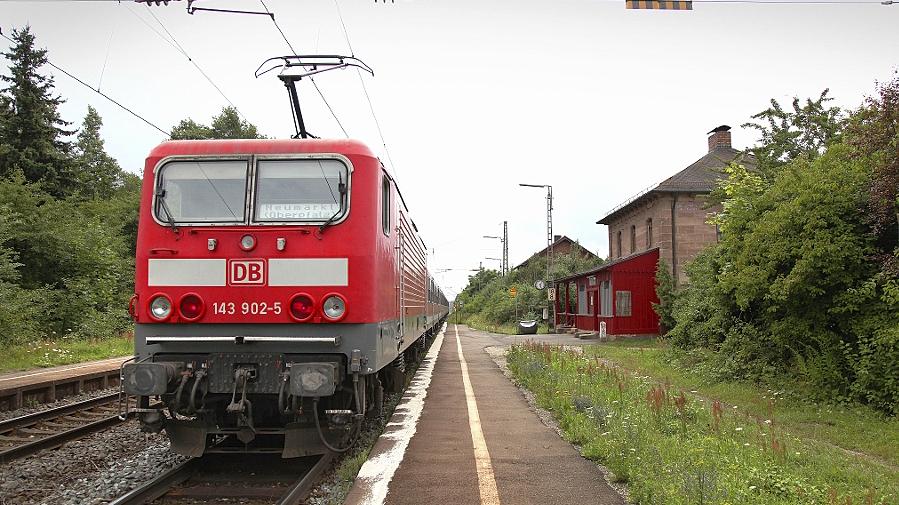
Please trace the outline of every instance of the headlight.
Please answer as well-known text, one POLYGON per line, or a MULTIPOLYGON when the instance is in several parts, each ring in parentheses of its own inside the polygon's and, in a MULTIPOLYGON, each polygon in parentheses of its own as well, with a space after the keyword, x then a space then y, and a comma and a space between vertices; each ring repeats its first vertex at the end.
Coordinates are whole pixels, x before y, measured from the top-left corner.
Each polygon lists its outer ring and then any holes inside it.
POLYGON ((250 251, 255 247, 256 243, 256 238, 252 235, 248 235, 241 236, 240 243, 240 247, 245 251, 250 251))
POLYGON ((150 313, 153 318, 161 321, 166 319, 171 315, 172 309, 172 302, 164 295, 159 295, 152 299, 150 305, 150 313))
POLYGON ((322 308, 324 316, 331 321, 336 321, 342 319, 346 312, 346 302, 340 295, 332 294, 325 298, 322 308))

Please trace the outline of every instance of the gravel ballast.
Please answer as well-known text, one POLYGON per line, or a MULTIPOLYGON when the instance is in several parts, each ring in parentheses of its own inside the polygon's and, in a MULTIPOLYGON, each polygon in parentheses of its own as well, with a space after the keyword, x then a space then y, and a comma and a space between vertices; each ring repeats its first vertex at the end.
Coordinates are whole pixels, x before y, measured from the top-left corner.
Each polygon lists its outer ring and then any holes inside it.
POLYGON ((37 454, 0 465, 0 504, 92 505, 105 503, 183 461, 183 457, 169 452, 169 444, 164 434, 140 434, 136 421, 130 421, 104 431, 67 444, 59 449, 44 451, 37 454))

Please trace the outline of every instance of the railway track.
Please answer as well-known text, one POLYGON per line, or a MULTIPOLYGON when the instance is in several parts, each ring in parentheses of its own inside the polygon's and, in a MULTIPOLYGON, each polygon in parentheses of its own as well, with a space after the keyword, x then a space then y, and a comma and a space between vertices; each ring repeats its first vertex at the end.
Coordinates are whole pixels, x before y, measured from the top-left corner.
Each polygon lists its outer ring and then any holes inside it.
POLYGON ((118 416, 119 393, 111 394, 34 413, 0 422, 0 464, 29 455, 45 449, 51 449, 123 422, 118 416))
POLYGON ((294 505, 302 503, 315 485, 334 460, 335 455, 331 453, 323 456, 283 460, 276 454, 212 454, 189 460, 109 503, 109 505, 141 505, 155 502, 167 504, 187 500, 191 503, 227 498, 232 499, 249 500, 253 503, 275 503, 279 505, 294 505))

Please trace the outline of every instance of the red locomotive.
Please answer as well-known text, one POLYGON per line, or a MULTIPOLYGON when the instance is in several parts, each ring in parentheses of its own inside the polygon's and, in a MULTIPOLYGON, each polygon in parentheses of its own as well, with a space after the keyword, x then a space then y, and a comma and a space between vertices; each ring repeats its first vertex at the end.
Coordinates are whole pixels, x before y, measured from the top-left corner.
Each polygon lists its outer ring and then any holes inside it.
POLYGON ((146 159, 136 260, 136 293, 129 308, 136 321, 134 361, 123 368, 123 391, 139 398, 138 411, 142 427, 153 432, 165 429, 175 451, 192 456, 212 451, 279 450, 287 458, 344 448, 366 412, 379 407, 384 387, 401 388, 404 357, 410 360, 442 323, 448 311, 447 300, 427 271, 426 250, 394 180, 365 144, 350 140, 289 139, 271 140, 169 141, 157 146, 146 159))

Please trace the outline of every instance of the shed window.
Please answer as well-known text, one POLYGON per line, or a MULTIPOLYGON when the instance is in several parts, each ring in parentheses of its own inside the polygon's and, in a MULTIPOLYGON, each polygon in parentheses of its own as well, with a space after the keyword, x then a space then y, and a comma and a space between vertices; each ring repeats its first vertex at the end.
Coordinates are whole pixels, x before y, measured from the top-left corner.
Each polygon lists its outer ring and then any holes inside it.
POLYGON ((611 286, 611 282, 608 280, 604 280, 601 285, 600 292, 600 315, 608 317, 612 316, 611 286))
POLYGON ((615 311, 617 316, 632 316, 632 310, 631 291, 616 291, 616 306, 615 311))
POLYGON ((391 223, 390 220, 390 180, 384 176, 382 184, 382 205, 381 209, 382 219, 382 230, 385 235, 389 235, 391 223))
POLYGON ((622 246, 622 235, 620 229, 617 233, 617 242, 618 258, 622 257, 623 253, 622 246))
POLYGON ((588 285, 592 287, 597 285, 597 281, 596 276, 588 276, 587 281, 588 279, 588 285))
POLYGON ((588 305, 586 293, 586 284, 582 282, 578 282, 578 315, 588 315, 588 305))
POLYGON ((646 220, 646 245, 647 249, 653 247, 653 222, 651 218, 646 220))

